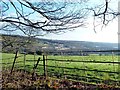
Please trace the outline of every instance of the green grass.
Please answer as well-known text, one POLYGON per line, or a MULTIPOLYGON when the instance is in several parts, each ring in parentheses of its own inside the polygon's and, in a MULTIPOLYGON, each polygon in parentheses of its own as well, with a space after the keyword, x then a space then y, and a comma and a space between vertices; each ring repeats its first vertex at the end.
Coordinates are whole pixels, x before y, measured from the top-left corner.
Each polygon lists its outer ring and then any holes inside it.
MULTIPOLYGON (((118 64, 101 63, 93 63, 73 62, 57 61, 53 60, 55 61, 50 61, 48 60, 47 63, 47 65, 51 66, 55 66, 55 68, 49 67, 47 67, 47 71, 52 73, 47 73, 50 75, 55 75, 59 73, 63 76, 65 75, 63 74, 72 74, 80 76, 89 77, 94 77, 91 79, 85 79, 88 81, 94 81, 96 80, 93 79, 99 78, 96 81, 99 80, 100 79, 101 81, 108 80, 114 80, 118 81, 118 74, 113 73, 97 72, 97 71, 98 70, 103 71, 118 72, 118 64), (60 67, 76 68, 81 69, 96 70, 96 71, 84 71, 80 70, 72 69, 68 69, 58 68, 60 67)), ((52 59, 63 60, 70 60, 91 61, 114 62, 118 62, 118 56, 100 56, 96 55, 84 56, 54 56, 50 55, 52 56, 47 56, 48 59, 52 59)), ((18 57, 16 61, 15 68, 19 68, 24 69, 31 71, 32 71, 32 67, 33 69, 35 62, 36 64, 36 60, 34 63, 34 55, 26 55, 26 60, 25 65, 26 65, 24 68, 24 56, 23 54, 19 54, 17 55, 22 57, 18 57), (28 60, 32 60, 33 61, 28 61, 28 60), (16 63, 19 62, 21 63, 16 63)), ((15 54, 14 56, 14 54, 2 53, 2 58, 3 68, 9 68, 7 67, 11 68, 12 66, 12 63, 14 59, 15 54), (11 64, 7 64, 7 63, 11 63, 11 64)), ((38 74, 43 74, 43 66, 40 65, 44 63, 41 61, 40 61, 39 65, 36 70, 38 74)), ((35 58, 37 61, 38 57, 40 57, 42 61, 42 56, 40 56, 36 55, 35 58)))
MULTIPOLYGON (((117 72, 118 70, 118 64, 114 64, 104 63, 106 64, 102 63, 91 63, 75 62, 62 62, 48 61, 49 65, 56 66, 68 67, 75 68, 84 69, 97 70, 106 71, 117 72)), ((107 80, 109 79, 116 80, 118 76, 117 74, 109 73, 96 72, 92 71, 83 71, 73 70, 69 70, 65 69, 63 72, 62 69, 57 68, 59 69, 55 69, 53 70, 57 73, 62 72, 75 74, 83 76, 92 76, 102 79, 107 80)), ((63 57, 59 56, 55 56, 54 58, 59 59, 74 60, 81 60, 85 61, 83 60, 94 61, 104 61, 109 62, 107 61, 111 62, 116 61, 117 63, 118 59, 118 56, 114 56, 114 61, 112 56, 93 56, 95 57, 89 56, 61 56, 63 57)), ((48 58, 53 58, 52 56, 48 56, 48 58)), ((51 71, 50 68, 49 70, 51 71)))

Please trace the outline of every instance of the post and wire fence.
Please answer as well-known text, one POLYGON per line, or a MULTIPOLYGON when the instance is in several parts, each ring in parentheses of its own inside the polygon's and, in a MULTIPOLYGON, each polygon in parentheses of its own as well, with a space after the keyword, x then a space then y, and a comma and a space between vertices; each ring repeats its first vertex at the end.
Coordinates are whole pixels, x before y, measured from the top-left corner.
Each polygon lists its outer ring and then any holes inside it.
MULTIPOLYGON (((15 69, 23 69, 23 70, 31 72, 34 76, 34 73, 37 73, 46 77, 53 77, 66 79, 70 79, 87 82, 90 83, 101 83, 119 85, 120 87, 120 71, 119 67, 120 67, 119 57, 119 53, 120 51, 116 50, 112 50, 107 51, 88 51, 76 52, 81 54, 75 56, 74 54, 72 57, 72 53, 74 52, 69 51, 71 52, 46 52, 49 54, 44 53, 41 55, 27 55, 26 53, 24 54, 16 54, 19 52, 16 52, 15 56, 10 58, 6 58, 7 60, 6 62, 4 58, 2 59, 3 63, 3 68, 6 68, 7 70, 7 67, 11 68, 11 74, 14 68, 15 69), (94 55, 93 53, 98 53, 98 55, 94 55), (106 53, 103 55, 101 55, 102 52, 106 53), (62 55, 59 54, 61 53, 62 55)), ((74 53, 76 53, 75 51, 74 53)))

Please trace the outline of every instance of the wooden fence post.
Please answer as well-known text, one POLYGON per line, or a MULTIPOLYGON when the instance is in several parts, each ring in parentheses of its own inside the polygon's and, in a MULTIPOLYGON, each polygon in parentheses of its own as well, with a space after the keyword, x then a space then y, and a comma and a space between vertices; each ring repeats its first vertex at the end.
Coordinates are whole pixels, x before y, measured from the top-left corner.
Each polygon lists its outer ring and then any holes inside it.
POLYGON ((26 57, 26 53, 24 53, 24 71, 25 69, 25 65, 26 57))
POLYGON ((43 55, 43 61, 44 73, 45 79, 46 77, 46 70, 45 59, 45 55, 43 55))
POLYGON ((46 79, 48 75, 47 74, 47 69, 48 71, 47 66, 47 52, 46 55, 46 60, 45 58, 46 62, 46 79))
POLYGON ((13 63, 12 68, 10 73, 12 74, 13 69, 17 58, 18 50, 16 50, 16 51, 13 63))
POLYGON ((34 53, 34 67, 35 65, 35 51, 34 53))
POLYGON ((36 69, 39 63, 40 59, 40 57, 39 57, 36 64, 34 65, 33 70, 36 69))
POLYGON ((112 52, 112 59, 113 63, 114 73, 116 70, 114 63, 114 52, 112 52))
POLYGON ((34 79, 34 76, 35 70, 37 67, 39 63, 40 59, 40 57, 39 57, 36 64, 35 64, 33 68, 32 79, 34 79))

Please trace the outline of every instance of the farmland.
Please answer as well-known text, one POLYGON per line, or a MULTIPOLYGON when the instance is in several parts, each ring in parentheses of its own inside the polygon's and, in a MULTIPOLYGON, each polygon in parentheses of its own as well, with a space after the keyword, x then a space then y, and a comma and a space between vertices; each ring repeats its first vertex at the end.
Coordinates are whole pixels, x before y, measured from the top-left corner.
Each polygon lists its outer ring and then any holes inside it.
MULTIPOLYGON (((113 82, 119 84, 119 80, 118 78, 119 74, 118 73, 119 71, 118 66, 119 64, 117 63, 119 59, 118 59, 119 57, 115 55, 105 56, 92 55, 86 56, 56 56, 48 55, 47 58, 46 67, 47 75, 53 77, 53 76, 59 78, 66 78, 71 79, 85 81, 83 82, 100 83, 113 84, 113 82)), ((32 72, 33 68, 37 61, 38 57, 42 58, 41 59, 37 68, 36 71, 39 75, 43 75, 43 63, 42 56, 34 55, 28 55, 24 56, 23 54, 18 54, 18 57, 15 64, 15 69, 24 69, 28 71, 32 72), (25 59, 25 63, 24 61, 25 59)), ((3 69, 5 69, 9 67, 11 70, 13 59, 14 61, 14 54, 2 53, 2 63, 3 69)))

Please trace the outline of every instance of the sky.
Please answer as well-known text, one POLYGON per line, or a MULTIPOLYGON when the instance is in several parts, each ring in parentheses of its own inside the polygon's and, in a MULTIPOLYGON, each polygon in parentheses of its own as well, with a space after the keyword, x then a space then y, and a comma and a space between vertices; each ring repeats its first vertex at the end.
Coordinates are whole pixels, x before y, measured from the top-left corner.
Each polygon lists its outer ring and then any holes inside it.
MULTIPOLYGON (((77 28, 73 31, 68 31, 65 33, 59 35, 57 34, 58 35, 54 34, 49 34, 43 37, 40 38, 43 38, 57 40, 70 40, 81 41, 85 41, 100 42, 107 42, 114 43, 118 43, 118 20, 116 19, 110 22, 106 27, 102 28, 102 29, 101 31, 101 26, 96 27, 96 32, 95 34, 93 27, 94 29, 93 24, 93 18, 92 18, 88 19, 88 21, 89 23, 86 28, 82 28, 81 26, 81 28, 77 28)), ((119 1, 115 0, 111 0, 111 2, 110 6, 113 8, 117 8, 118 3, 117 2, 119 1)), ((105 0, 90 0, 91 3, 96 5, 97 4, 101 3, 101 1, 105 2, 103 1, 105 0)))
MULTIPOLYGON (((105 27, 101 30, 101 26, 96 27, 95 30, 96 28, 96 34, 93 29, 94 28, 93 25, 93 19, 91 16, 87 21, 89 22, 86 27, 84 27, 76 28, 75 30, 71 31, 66 31, 66 32, 59 35, 58 34, 54 34, 50 33, 44 36, 40 37, 41 38, 51 39, 58 40, 70 40, 81 41, 85 41, 100 42, 108 42, 117 43, 118 41, 118 23, 117 19, 116 19, 112 21, 105 27)), ((111 0, 111 7, 116 8, 118 4, 115 2, 118 0, 111 0)), ((100 4, 101 1, 105 1, 103 0, 90 0, 91 3, 97 5, 95 4, 100 4)), ((12 10, 13 10, 12 8, 11 11, 9 12, 13 12, 12 10)))
MULTIPOLYGON (((70 40, 81 41, 85 41, 100 42, 106 42, 117 43, 118 41, 118 21, 115 19, 114 21, 110 23, 105 27, 101 30, 101 27, 97 27, 96 29, 96 33, 94 32, 93 25, 89 24, 91 25, 89 25, 85 28, 78 28, 72 31, 68 31, 64 33, 59 35, 60 34, 49 34, 43 37, 40 38, 43 38, 57 40, 70 40)), ((92 21, 91 22, 92 24, 92 21)))
MULTIPOLYGON (((106 27, 102 28, 102 29, 101 31, 101 26, 96 27, 96 34, 94 31, 93 23, 93 19, 92 16, 89 20, 88 19, 89 23, 86 28, 82 28, 81 26, 81 28, 77 28, 73 31, 69 31, 65 33, 59 35, 57 34, 58 35, 54 34, 49 34, 43 37, 40 38, 43 38, 57 40, 70 40, 81 41, 85 41, 100 42, 107 42, 114 43, 118 43, 118 20, 116 19, 110 22, 106 27)), ((111 0, 111 2, 110 6, 113 8, 117 8, 118 3, 117 2, 119 1, 115 0, 111 0)), ((98 4, 99 1, 97 0, 90 0, 92 4, 94 1, 94 4, 98 4)), ((101 1, 103 0, 99 0, 101 1)))

